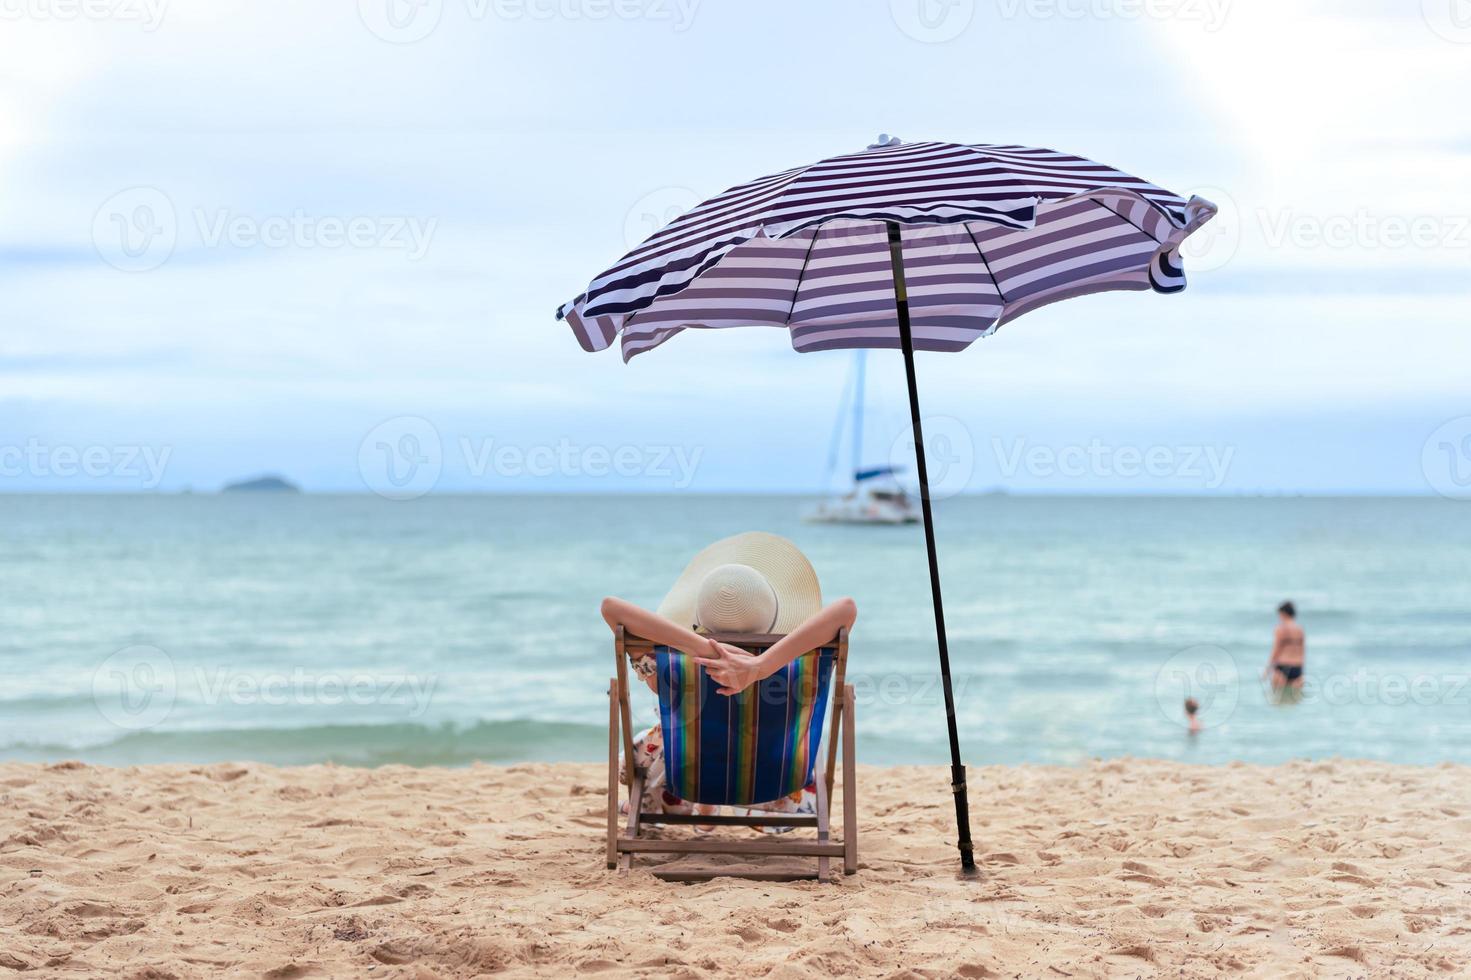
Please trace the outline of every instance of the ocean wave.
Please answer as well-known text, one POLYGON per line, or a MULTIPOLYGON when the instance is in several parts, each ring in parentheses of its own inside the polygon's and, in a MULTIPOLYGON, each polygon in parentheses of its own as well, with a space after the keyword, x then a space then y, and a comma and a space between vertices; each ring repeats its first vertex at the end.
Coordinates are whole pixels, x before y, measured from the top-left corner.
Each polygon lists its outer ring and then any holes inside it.
POLYGON ((248 728, 130 732, 108 741, 81 746, 52 742, 19 742, 0 746, 0 757, 21 761, 48 761, 66 757, 106 765, 229 761, 246 760, 282 765, 324 763, 369 767, 390 764, 422 766, 461 766, 476 762, 555 761, 595 758, 598 746, 606 746, 605 725, 522 720, 430 725, 411 723, 311 726, 294 728, 248 728))

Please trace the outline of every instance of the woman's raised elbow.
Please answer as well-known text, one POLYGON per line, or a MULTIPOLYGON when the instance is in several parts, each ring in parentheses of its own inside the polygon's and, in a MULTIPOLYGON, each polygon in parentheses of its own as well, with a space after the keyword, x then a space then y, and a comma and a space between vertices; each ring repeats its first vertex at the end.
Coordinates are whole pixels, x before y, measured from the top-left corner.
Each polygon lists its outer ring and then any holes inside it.
POLYGON ((603 599, 600 606, 600 612, 605 621, 610 627, 615 628, 621 624, 623 600, 611 596, 603 599))
POLYGON ((857 604, 851 597, 844 597, 833 602, 831 606, 843 626, 852 627, 857 617, 857 604))

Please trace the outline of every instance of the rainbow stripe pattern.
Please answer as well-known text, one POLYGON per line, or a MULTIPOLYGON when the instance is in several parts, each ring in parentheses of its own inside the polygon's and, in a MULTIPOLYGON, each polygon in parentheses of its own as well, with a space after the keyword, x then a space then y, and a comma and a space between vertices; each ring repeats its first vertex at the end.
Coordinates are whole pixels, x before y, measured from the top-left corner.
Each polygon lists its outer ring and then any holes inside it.
POLYGON ((719 695, 718 686, 696 663, 666 646, 654 649, 667 788, 685 801, 707 804, 748 805, 776 801, 811 784, 836 657, 836 647, 827 647, 802 655, 782 669, 734 696, 719 695))

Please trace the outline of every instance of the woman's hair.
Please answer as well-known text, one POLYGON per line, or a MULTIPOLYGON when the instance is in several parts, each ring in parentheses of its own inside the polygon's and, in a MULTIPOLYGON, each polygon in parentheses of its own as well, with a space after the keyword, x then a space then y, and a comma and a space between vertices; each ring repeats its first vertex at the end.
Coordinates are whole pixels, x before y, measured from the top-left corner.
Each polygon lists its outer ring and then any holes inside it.
POLYGON ((1292 618, 1296 619, 1296 608, 1292 601, 1284 601, 1278 608, 1278 612, 1292 618))
POLYGON ((1193 697, 1191 698, 1187 698, 1184 703, 1184 708, 1187 715, 1195 715, 1199 709, 1199 702, 1193 697))

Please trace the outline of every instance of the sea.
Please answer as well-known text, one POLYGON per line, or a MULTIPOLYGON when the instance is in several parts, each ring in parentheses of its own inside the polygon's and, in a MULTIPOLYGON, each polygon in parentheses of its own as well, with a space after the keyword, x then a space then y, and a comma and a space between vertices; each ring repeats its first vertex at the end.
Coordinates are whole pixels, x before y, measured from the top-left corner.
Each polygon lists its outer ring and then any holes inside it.
MULTIPOLYGON (((752 528, 790 536, 814 562, 826 597, 853 596, 860 610, 850 649, 860 760, 876 764, 941 763, 949 758, 922 528, 804 524, 812 499, 780 496, 430 496, 402 502, 365 495, 112 495, 0 496, 0 759, 124 764, 250 760, 281 764, 434 765, 604 759, 613 644, 597 606, 609 594, 653 607, 700 546, 752 528)), ((967 764, 1077 764, 1093 758, 1146 757, 1214 764, 1342 757, 1426 764, 1471 761, 1471 503, 1435 498, 985 496, 937 500, 936 520, 959 732, 967 764), (1281 697, 1261 680, 1280 601, 1294 600, 1307 635, 1307 682, 1298 696, 1281 697), (1188 695, 1201 701, 1201 731, 1190 733, 1181 706, 1188 695)), ((653 696, 638 690, 634 710, 652 722, 653 696)))

